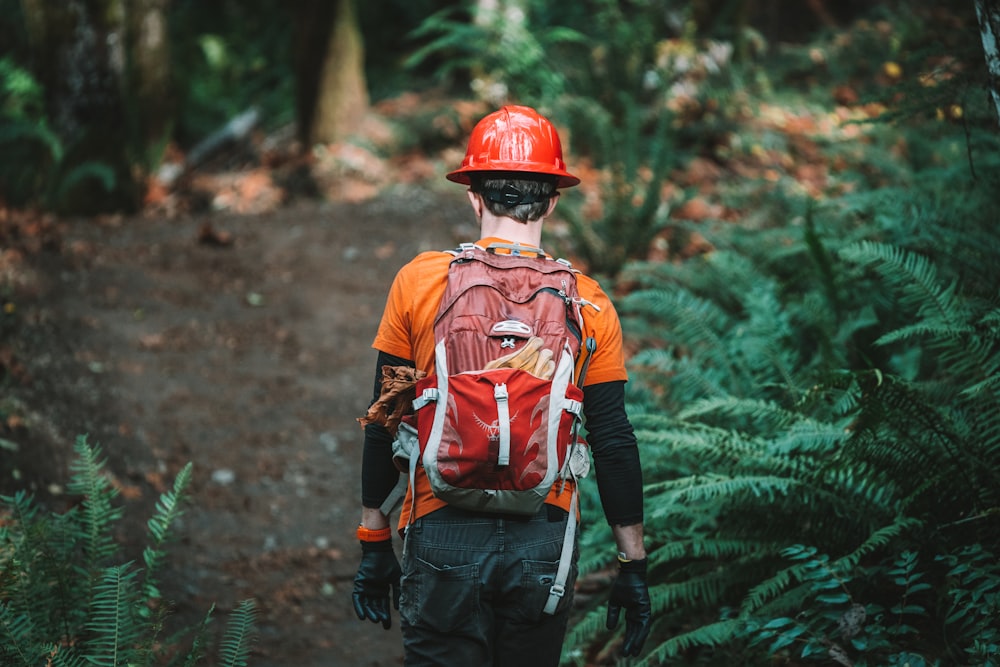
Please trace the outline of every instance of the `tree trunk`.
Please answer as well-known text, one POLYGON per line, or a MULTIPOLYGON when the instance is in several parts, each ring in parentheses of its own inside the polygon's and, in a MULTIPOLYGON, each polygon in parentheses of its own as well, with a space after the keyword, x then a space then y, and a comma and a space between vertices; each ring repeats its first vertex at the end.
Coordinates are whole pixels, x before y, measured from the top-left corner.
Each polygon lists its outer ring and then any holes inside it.
POLYGON ((989 90, 997 112, 998 122, 1000 122, 1000 0, 975 0, 976 11, 979 22, 988 74, 989 90))
POLYGON ((368 109, 369 101, 364 68, 364 50, 362 37, 353 0, 337 0, 332 32, 323 58, 315 104, 307 136, 307 146, 315 142, 333 143, 342 140, 358 129, 368 109))
POLYGON ((64 147, 62 157, 55 173, 50 175, 49 204, 59 212, 88 214, 119 210, 133 211, 139 203, 139 187, 133 176, 129 147, 129 125, 123 93, 126 74, 125 5, 123 0, 21 0, 37 75, 45 90, 48 116, 64 147))
POLYGON ((175 111, 171 80, 170 55, 166 11, 169 0, 133 0, 127 23, 129 65, 127 86, 130 98, 134 100, 136 132, 134 139, 141 151, 143 167, 154 168, 162 158, 162 150, 171 134, 175 111))

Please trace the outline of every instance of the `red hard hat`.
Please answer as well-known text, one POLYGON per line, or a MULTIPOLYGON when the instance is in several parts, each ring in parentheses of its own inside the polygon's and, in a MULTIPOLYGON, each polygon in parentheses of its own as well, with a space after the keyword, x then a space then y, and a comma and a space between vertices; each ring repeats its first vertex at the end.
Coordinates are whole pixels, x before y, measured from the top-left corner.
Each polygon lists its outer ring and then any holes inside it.
POLYGON ((505 106, 499 110, 485 117, 476 125, 471 134, 466 155, 460 168, 447 174, 449 180, 466 185, 470 184, 469 174, 473 172, 524 172, 557 176, 557 188, 570 187, 579 184, 580 180, 566 171, 559 136, 550 121, 531 108, 524 106, 505 106))

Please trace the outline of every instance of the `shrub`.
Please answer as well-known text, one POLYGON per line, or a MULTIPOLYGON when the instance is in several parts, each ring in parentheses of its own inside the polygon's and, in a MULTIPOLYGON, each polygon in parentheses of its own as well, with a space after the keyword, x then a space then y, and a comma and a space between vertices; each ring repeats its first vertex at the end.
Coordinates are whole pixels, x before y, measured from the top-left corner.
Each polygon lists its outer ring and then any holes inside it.
MULTIPOLYGON (((190 666, 201 663, 206 654, 209 625, 214 609, 209 611, 200 625, 170 638, 161 637, 169 610, 161 599, 158 584, 173 523, 181 516, 192 468, 190 463, 179 472, 171 489, 162 494, 148 523, 148 544, 142 552, 142 568, 131 562, 111 564, 118 550, 113 535, 116 522, 123 517, 122 509, 113 503, 118 493, 104 474, 100 448, 90 445, 82 435, 73 445, 77 456, 68 490, 81 500, 64 514, 48 512, 23 491, 0 499, 0 662, 11 667, 36 667, 41 664, 62 667, 179 664, 190 666), (180 649, 180 640, 186 634, 193 635, 186 652, 180 649)), ((252 644, 256 610, 252 600, 242 601, 234 611, 219 646, 219 665, 245 666, 252 644)))

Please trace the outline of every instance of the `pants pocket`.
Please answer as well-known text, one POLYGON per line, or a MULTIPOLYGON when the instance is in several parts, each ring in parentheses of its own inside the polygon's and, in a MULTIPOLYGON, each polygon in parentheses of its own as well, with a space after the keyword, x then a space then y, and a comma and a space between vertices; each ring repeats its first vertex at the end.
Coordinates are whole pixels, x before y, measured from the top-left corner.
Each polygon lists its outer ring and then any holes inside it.
POLYGON ((408 624, 415 627, 425 627, 437 632, 448 633, 477 622, 479 615, 479 565, 475 563, 464 565, 439 567, 414 556, 410 570, 402 579, 400 613, 408 624))
MULTIPOLYGON (((519 620, 529 622, 536 621, 542 617, 544 608, 547 602, 558 571, 559 561, 523 560, 522 565, 522 571, 520 587, 520 600, 518 606, 519 620)), ((569 608, 572 604, 574 587, 577 574, 577 566, 575 562, 571 565, 565 584, 565 591, 558 603, 555 615, 569 608)))

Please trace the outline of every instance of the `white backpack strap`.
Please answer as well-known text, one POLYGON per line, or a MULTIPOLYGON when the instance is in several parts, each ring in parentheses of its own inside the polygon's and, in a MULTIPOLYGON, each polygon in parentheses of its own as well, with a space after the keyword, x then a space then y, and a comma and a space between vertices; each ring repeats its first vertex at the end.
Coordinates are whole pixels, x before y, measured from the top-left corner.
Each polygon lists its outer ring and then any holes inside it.
POLYGON ((560 600, 565 594, 567 581, 572 560, 577 524, 577 503, 578 497, 577 486, 574 484, 564 538, 555 580, 550 590, 543 612, 550 615, 555 613, 560 600))
POLYGON ((510 426, 509 397, 506 384, 495 384, 494 391, 494 397, 497 402, 499 438, 499 447, 497 463, 498 466, 508 466, 510 462, 511 437, 510 426))
POLYGON ((408 477, 404 475, 400 475, 397 482, 378 509, 388 518, 401 504, 404 498, 409 481, 408 477))
POLYGON ((415 521, 416 507, 415 480, 415 472, 417 467, 417 463, 420 456, 419 447, 410 458, 409 463, 408 477, 409 481, 409 485, 411 492, 411 501, 410 510, 408 518, 408 525, 410 525, 415 521))
MULTIPOLYGON (((392 446, 394 459, 405 457, 408 462, 419 455, 419 447, 418 434, 416 428, 406 422, 400 422, 392 446)), ((401 475, 379 508, 382 513, 387 517, 401 506, 407 489, 408 479, 406 475, 401 475)))

